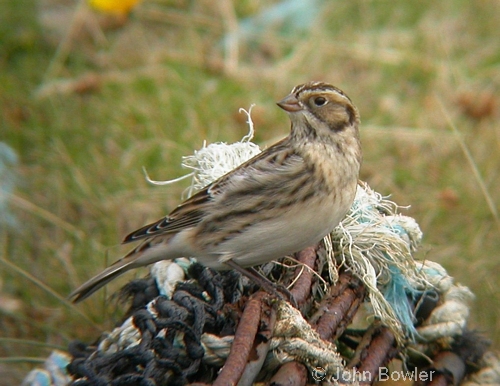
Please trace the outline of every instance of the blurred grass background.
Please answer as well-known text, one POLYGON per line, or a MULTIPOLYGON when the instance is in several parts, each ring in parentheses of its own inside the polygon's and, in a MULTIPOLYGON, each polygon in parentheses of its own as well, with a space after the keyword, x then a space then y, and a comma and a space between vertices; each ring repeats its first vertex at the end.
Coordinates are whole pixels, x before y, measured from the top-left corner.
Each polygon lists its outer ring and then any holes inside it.
POLYGON ((0 2, 0 145, 1 232, 0 291, 0 371, 6 384, 21 380, 32 363, 45 358, 53 345, 64 347, 76 337, 90 343, 119 319, 120 312, 105 306, 105 299, 138 271, 118 281, 75 308, 63 299, 74 288, 127 251, 118 244, 126 233, 173 210, 188 182, 165 187, 151 186, 143 179, 143 165, 153 179, 163 180, 181 176, 180 158, 201 147, 204 140, 234 142, 246 133, 245 117, 237 109, 256 103, 252 116, 256 126, 255 142, 265 145, 287 134, 289 119, 273 104, 298 83, 322 79, 341 87, 353 100, 361 111, 364 160, 361 177, 378 191, 402 205, 412 205, 406 213, 416 218, 425 234, 419 257, 440 262, 458 282, 469 286, 477 296, 472 312, 471 327, 483 331, 498 346, 500 334, 498 281, 499 277, 500 225, 497 212, 500 200, 500 129, 499 125, 500 45, 498 29, 500 3, 496 1, 427 0, 277 1, 144 0, 128 15, 103 15, 83 3, 66 0, 4 0, 0 2))

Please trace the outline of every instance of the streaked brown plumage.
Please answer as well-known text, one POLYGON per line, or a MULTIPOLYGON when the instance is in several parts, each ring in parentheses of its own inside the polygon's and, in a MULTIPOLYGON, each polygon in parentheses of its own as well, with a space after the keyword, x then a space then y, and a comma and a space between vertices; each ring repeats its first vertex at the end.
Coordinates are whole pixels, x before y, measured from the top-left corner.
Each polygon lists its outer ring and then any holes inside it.
POLYGON ((291 131, 290 135, 217 180, 181 204, 163 219, 143 227, 125 237, 124 242, 142 241, 134 250, 74 291, 70 296, 76 302, 84 299, 117 276, 129 270, 161 260, 184 256, 197 258, 200 263, 219 270, 229 269, 228 260, 242 267, 258 265, 300 250, 319 241, 336 227, 353 203, 361 160, 361 151, 358 132, 359 114, 349 98, 336 87, 318 81, 296 86, 278 105, 287 112, 291 120, 291 131))

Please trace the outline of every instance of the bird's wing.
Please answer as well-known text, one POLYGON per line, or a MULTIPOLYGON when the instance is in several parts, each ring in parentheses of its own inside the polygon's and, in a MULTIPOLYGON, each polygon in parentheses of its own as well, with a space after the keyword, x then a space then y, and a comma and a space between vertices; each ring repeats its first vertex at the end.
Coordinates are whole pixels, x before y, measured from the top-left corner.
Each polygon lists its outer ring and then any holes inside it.
POLYGON ((209 192, 210 185, 194 195, 179 206, 167 216, 155 222, 149 224, 131 233, 124 238, 123 243, 133 242, 134 241, 143 239, 160 234, 167 233, 174 233, 193 226, 197 224, 202 219, 207 208, 209 206, 213 196, 209 192))
POLYGON ((219 196, 230 196, 240 190, 251 191, 260 191, 270 182, 268 178, 250 178, 250 176, 261 173, 265 175, 273 176, 273 172, 280 175, 280 169, 283 165, 284 160, 275 160, 275 158, 283 155, 284 145, 286 138, 250 159, 231 171, 221 177, 185 201, 165 217, 153 223, 147 225, 131 233, 124 238, 123 243, 126 243, 147 238, 161 234, 171 233, 175 233, 196 225, 201 221, 219 196))

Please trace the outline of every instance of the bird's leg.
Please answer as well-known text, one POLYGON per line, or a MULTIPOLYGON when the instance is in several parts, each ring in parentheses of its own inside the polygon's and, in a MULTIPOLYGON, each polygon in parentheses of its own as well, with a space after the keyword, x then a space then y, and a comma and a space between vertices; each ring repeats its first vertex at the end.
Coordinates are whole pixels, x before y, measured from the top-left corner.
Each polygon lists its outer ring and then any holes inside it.
POLYGON ((248 268, 248 269, 241 266, 233 260, 229 260, 224 262, 226 264, 251 280, 262 288, 267 292, 280 298, 291 303, 293 307, 297 307, 296 301, 290 291, 285 287, 271 281, 265 277, 252 267, 248 268))

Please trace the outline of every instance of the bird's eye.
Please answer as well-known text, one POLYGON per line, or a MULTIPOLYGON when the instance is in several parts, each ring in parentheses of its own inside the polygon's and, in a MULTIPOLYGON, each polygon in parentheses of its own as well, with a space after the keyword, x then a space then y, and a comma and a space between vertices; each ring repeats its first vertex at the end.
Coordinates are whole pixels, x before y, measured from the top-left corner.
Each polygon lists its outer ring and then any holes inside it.
POLYGON ((314 102, 315 105, 319 107, 324 105, 327 104, 327 99, 323 97, 316 97, 313 102, 314 102))

